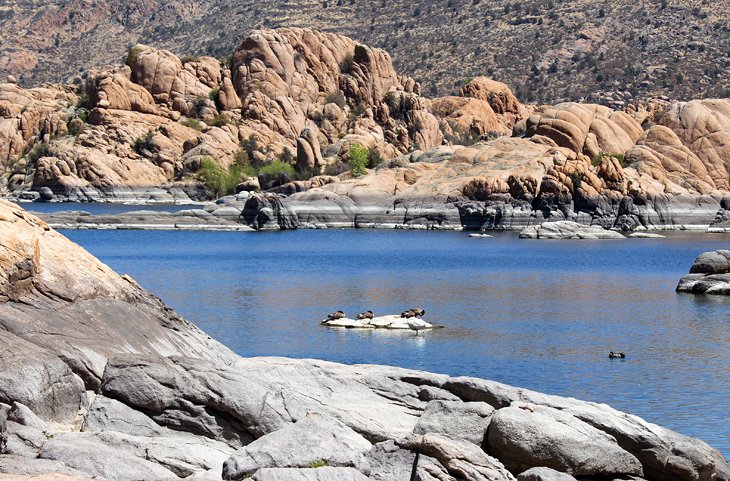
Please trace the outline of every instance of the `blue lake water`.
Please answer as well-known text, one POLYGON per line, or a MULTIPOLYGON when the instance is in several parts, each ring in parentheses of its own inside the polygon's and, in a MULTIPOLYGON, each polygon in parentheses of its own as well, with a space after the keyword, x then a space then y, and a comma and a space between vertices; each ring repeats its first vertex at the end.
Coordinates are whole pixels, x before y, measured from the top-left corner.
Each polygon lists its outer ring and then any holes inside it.
POLYGON ((620 241, 520 241, 515 233, 496 234, 495 239, 469 239, 465 233, 357 230, 327 230, 266 233, 119 231, 69 231, 63 232, 121 273, 127 273, 216 338, 244 356, 271 355, 320 358, 347 363, 382 363, 456 375, 474 375, 545 392, 603 402, 691 436, 700 437, 730 456, 730 298, 676 294, 673 288, 700 252, 729 247, 728 237, 674 232, 666 239, 640 239, 620 241), (397 313, 416 305, 427 309, 425 319, 447 326, 428 333, 334 330, 317 325, 326 313, 342 308, 349 315, 371 308, 376 314, 397 313), (608 360, 609 350, 627 351, 627 360, 608 360))

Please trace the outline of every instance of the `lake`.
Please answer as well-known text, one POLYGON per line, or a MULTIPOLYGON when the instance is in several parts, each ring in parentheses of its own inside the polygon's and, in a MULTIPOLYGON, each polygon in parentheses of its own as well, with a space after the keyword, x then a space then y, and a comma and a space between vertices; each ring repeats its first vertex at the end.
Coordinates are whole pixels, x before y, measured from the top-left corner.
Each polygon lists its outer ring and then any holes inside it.
POLYGON ((273 355, 318 358, 342 362, 388 364, 455 375, 473 375, 549 393, 606 403, 688 435, 700 437, 730 456, 730 297, 679 295, 673 289, 700 252, 728 247, 727 237, 677 232, 664 239, 637 239, 613 241, 520 241, 515 233, 497 233, 493 239, 468 238, 466 233, 375 230, 310 230, 270 233, 119 231, 67 231, 63 232, 119 272, 127 274, 242 356, 273 355), (342 309, 351 316, 370 308, 378 315, 398 312, 411 307, 426 308, 426 320, 447 326, 429 333, 335 330, 318 325, 328 312, 342 309), (626 360, 608 360, 610 349, 628 353, 626 360))

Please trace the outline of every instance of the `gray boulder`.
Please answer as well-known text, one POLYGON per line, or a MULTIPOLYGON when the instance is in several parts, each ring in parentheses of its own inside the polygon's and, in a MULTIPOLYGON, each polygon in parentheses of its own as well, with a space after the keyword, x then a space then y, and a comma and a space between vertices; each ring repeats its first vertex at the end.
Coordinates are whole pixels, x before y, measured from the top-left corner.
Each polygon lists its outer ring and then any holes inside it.
MULTIPOLYGON (((400 447, 392 440, 377 443, 367 454, 366 459, 371 469, 369 479, 376 481, 402 481, 410 478, 416 456, 415 452, 400 447)), ((425 455, 419 455, 417 466, 417 478, 424 481, 432 479, 444 479, 449 476, 447 470, 435 459, 425 455)))
POLYGON ((0 473, 11 475, 24 476, 48 475, 48 473, 55 473, 50 476, 56 476, 58 481, 74 481, 69 478, 62 477, 58 475, 82 477, 87 477, 88 474, 66 466, 63 462, 43 459, 35 459, 23 456, 7 454, 0 456, 0 473))
POLYGON ((554 222, 545 222, 539 225, 527 227, 520 232, 519 237, 523 239, 585 239, 589 240, 604 239, 624 239, 625 237, 618 232, 604 229, 597 226, 588 226, 570 221, 556 221, 554 222))
POLYGON ((695 274, 724 274, 730 272, 730 250, 718 250, 700 254, 696 259, 690 269, 690 273, 695 274))
POLYGON ((185 358, 158 359, 135 356, 120 356, 109 361, 101 388, 102 394, 119 400, 132 408, 144 411, 159 424, 179 430, 184 430, 223 441, 234 447, 243 446, 264 435, 280 429, 305 417, 308 411, 323 412, 339 420, 373 442, 399 438, 412 433, 418 414, 426 405, 419 398, 421 387, 393 379, 393 373, 413 373, 411 371, 379 366, 354 367, 323 361, 271 358, 241 359, 233 366, 185 358))
POLYGON ((18 402, 14 402, 7 416, 7 420, 42 431, 47 431, 48 427, 46 423, 37 416, 26 406, 18 402))
POLYGON ((85 388, 83 383, 60 358, 50 352, 8 332, 3 331, 3 345, 0 351, 0 401, 9 404, 16 402, 28 407, 35 413, 44 419, 67 423, 73 420, 81 406, 85 388))
POLYGON ((260 469, 250 478, 254 481, 367 481, 370 479, 352 467, 324 467, 316 468, 266 468, 260 469))
POLYGON ((477 445, 481 445, 495 409, 488 404, 483 402, 439 401, 433 401, 428 403, 414 430, 415 434, 437 433, 472 442, 477 445))
POLYGON ((127 406, 119 401, 99 395, 94 400, 89 407, 82 426, 82 431, 93 432, 112 431, 139 436, 159 436, 162 432, 162 428, 146 415, 127 406))
POLYGON ((702 441, 694 438, 690 438, 645 421, 638 417, 618 411, 606 405, 549 395, 488 380, 468 377, 457 377, 446 380, 441 386, 458 395, 466 401, 484 401, 496 408, 508 406, 512 403, 521 401, 556 408, 572 415, 598 429, 614 437, 621 447, 636 457, 642 464, 645 476, 649 479, 663 481, 730 480, 730 466, 719 452, 702 441))
POLYGON ((37 457, 39 451, 43 444, 51 434, 40 430, 11 421, 7 421, 4 435, 5 441, 5 445, 2 453, 28 457, 33 458, 37 457))
POLYGON ((42 447, 39 457, 43 459, 59 461, 70 467, 90 475, 118 481, 157 480, 166 480, 178 478, 173 472, 154 462, 128 454, 122 450, 104 445, 91 438, 83 438, 73 433, 64 433, 47 440, 42 447))
POLYGON ((499 460, 487 454, 475 444, 463 440, 450 438, 443 435, 430 433, 423 435, 414 435, 397 442, 400 446, 426 455, 435 459, 445 468, 450 477, 467 481, 515 481, 514 477, 499 460))
POLYGON ((574 477, 569 474, 546 467, 535 467, 520 473, 517 477, 517 481, 577 481, 574 477))
POLYGON ((699 294, 709 294, 730 295, 730 251, 726 250, 720 250, 699 254, 692 266, 689 274, 685 276, 680 280, 676 289, 677 292, 685 292, 699 294))
POLYGON ((310 467, 315 464, 322 463, 328 466, 353 467, 366 474, 370 470, 364 455, 373 447, 365 438, 337 420, 328 416, 312 412, 301 420, 282 429, 266 435, 237 451, 223 464, 223 479, 238 479, 252 474, 261 468, 310 467))
POLYGON ((556 409, 528 404, 523 404, 496 410, 489 428, 487 443, 488 450, 503 462, 511 471, 520 472, 533 467, 548 467, 579 476, 638 475, 643 474, 640 462, 632 455, 620 447, 614 438, 571 415, 556 409))

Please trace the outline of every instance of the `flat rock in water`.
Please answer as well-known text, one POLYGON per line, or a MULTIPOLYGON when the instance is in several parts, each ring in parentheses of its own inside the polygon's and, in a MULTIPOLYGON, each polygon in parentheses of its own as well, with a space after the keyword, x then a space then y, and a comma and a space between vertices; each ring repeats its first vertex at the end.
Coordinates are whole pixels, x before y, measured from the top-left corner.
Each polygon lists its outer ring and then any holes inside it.
POLYGON ((419 318, 403 318, 399 315, 389 315, 376 317, 372 319, 364 319, 360 320, 345 318, 334 320, 323 320, 320 324, 330 327, 359 328, 368 329, 373 328, 411 330, 418 330, 433 329, 433 325, 419 318))
POLYGON ((471 233, 473 234, 469 234, 468 237, 473 238, 493 238, 493 236, 488 234, 480 233, 471 233))
POLYGON ((665 236, 660 234, 638 231, 640 232, 634 232, 632 233, 627 237, 632 238, 641 238, 654 239, 665 238, 665 236))
POLYGON ((596 226, 588 226, 570 221, 557 221, 553 222, 545 222, 539 225, 527 227, 520 232, 519 237, 523 239, 584 239, 588 240, 605 239, 623 239, 625 238, 621 233, 596 226))

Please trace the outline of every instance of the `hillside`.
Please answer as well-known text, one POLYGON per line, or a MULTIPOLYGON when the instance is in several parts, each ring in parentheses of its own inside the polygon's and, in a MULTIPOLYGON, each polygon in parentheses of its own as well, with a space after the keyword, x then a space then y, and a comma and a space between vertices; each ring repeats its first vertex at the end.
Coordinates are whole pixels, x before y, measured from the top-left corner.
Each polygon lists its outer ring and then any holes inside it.
POLYGON ((118 62, 133 43, 149 43, 181 55, 209 55, 224 59, 252 28, 305 27, 342 34, 391 53, 397 70, 420 81, 427 96, 450 94, 468 78, 485 75, 508 83, 522 101, 539 102, 586 99, 617 105, 634 97, 656 94, 677 98, 730 97, 730 9, 726 0, 666 0, 651 3, 622 0, 610 2, 535 0, 524 2, 473 0, 426 0, 375 2, 356 0, 250 1, 243 5, 231 0, 172 1, 142 0, 130 3, 117 0, 57 0, 48 2, 10 0, 0 6, 0 75, 16 75, 24 86, 71 79, 87 68, 118 62))

